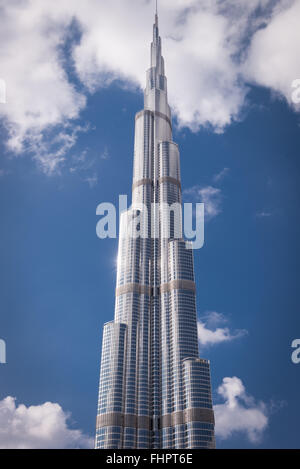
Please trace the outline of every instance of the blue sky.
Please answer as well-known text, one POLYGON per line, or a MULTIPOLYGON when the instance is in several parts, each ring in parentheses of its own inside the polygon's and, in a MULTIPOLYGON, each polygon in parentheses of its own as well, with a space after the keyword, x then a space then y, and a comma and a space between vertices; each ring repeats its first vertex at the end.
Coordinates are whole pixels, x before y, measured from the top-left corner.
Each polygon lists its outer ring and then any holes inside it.
MULTIPOLYGON (((0 104, 0 210, 2 223, 0 233, 0 336, 7 344, 7 364, 0 366, 0 445, 55 446, 55 438, 46 434, 43 442, 30 435, 24 443, 19 434, 10 433, 10 443, 4 440, 4 409, 14 418, 19 415, 16 406, 24 403, 28 422, 32 417, 32 406, 56 415, 59 440, 66 446, 89 446, 95 425, 102 325, 113 318, 117 240, 99 240, 96 236, 96 206, 102 202, 117 203, 119 194, 130 194, 132 179, 134 116, 144 105, 138 77, 143 81, 149 55, 152 17, 148 15, 152 5, 140 1, 137 15, 147 18, 144 43, 136 45, 146 57, 145 62, 135 65, 136 71, 128 70, 121 60, 120 72, 99 52, 97 65, 94 70, 81 58, 95 52, 84 46, 80 24, 65 26, 64 12, 49 11, 48 28, 53 28, 55 37, 65 31, 63 46, 45 42, 47 52, 62 46, 64 61, 57 62, 66 72, 65 82, 44 83, 45 88, 33 103, 30 77, 18 95, 19 111, 12 97, 19 84, 6 78, 19 66, 13 56, 0 71, 7 83, 7 104, 0 104), (44 102, 44 94, 51 92, 53 86, 57 93, 44 102), (62 429, 68 411, 70 415, 67 429, 62 429), (82 49, 74 53, 75 44, 82 44, 82 49), (8 396, 16 397, 16 402, 5 400, 8 396)), ((262 80, 249 64, 255 62, 259 71, 261 57, 257 57, 255 43, 269 44, 270 29, 285 18, 293 2, 283 4, 271 15, 269 2, 252 2, 261 8, 269 8, 261 17, 257 10, 247 13, 269 24, 265 38, 259 38, 260 28, 234 39, 234 50, 247 38, 251 43, 248 63, 243 62, 243 82, 236 88, 236 77, 242 75, 241 66, 231 78, 234 63, 218 70, 218 53, 209 73, 221 71, 227 84, 225 90, 216 80, 214 97, 210 95, 206 78, 201 75, 202 56, 198 57, 188 72, 198 74, 200 90, 193 81, 190 89, 199 107, 192 116, 186 112, 188 88, 176 99, 176 91, 187 77, 171 75, 178 65, 167 37, 171 22, 167 17, 168 0, 162 8, 162 36, 166 43, 165 56, 174 116, 174 140, 180 145, 182 181, 186 201, 200 201, 205 193, 211 194, 206 201, 215 210, 205 226, 205 246, 195 253, 198 313, 202 334, 201 356, 211 360, 214 400, 223 419, 217 442, 218 448, 299 448, 298 424, 300 411, 299 392, 300 365, 291 363, 291 342, 300 336, 298 285, 300 253, 298 216, 300 197, 299 152, 300 148, 299 115, 286 90, 299 75, 299 54, 287 76, 264 71, 262 80), (205 120, 200 113, 204 90, 212 101, 211 115, 205 120), (240 428, 235 427, 234 416, 242 418, 240 428), (222 386, 225 377, 238 379, 222 386), (234 403, 234 414, 229 403, 234 403)), ((18 2, 14 2, 15 10, 6 25, 16 23, 21 30, 26 22, 20 12, 18 2)), ((229 9, 226 15, 221 11, 209 12, 211 21, 219 22, 236 14, 229 9)), ((191 54, 189 32, 180 30, 185 38, 181 53, 191 54)), ((133 46, 137 38, 128 31, 132 21, 125 17, 128 45, 133 46)), ((171 13, 189 19, 179 0, 171 13)), ((207 13, 198 2, 190 2, 198 7, 199 22, 207 13)), ((10 53, 20 40, 16 37, 6 48, 10 53)), ((49 55, 40 66, 43 71, 53 57, 49 55)), ((92 32, 95 24, 88 18, 87 22, 92 32)), ((41 61, 39 50, 33 62, 41 61)), ((45 38, 39 29, 35 34, 45 38)))

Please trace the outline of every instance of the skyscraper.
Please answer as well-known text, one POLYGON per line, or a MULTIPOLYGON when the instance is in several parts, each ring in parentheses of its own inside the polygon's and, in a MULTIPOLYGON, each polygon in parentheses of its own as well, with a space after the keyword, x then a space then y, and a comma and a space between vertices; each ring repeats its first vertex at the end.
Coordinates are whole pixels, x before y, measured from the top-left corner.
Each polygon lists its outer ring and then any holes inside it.
POLYGON ((151 49, 151 66, 147 73, 147 82, 144 97, 144 109, 135 116, 135 141, 132 198, 132 207, 121 215, 116 288, 115 319, 104 325, 96 435, 96 449, 123 448, 213 448, 215 444, 209 361, 199 358, 193 259, 193 251, 190 244, 182 238, 181 223, 176 223, 174 212, 167 213, 164 207, 181 202, 180 160, 178 146, 172 141, 172 129, 171 114, 167 96, 167 83, 156 12, 151 49), (140 220, 141 207, 145 207, 143 214, 147 235, 138 237, 130 233, 135 220, 140 220))

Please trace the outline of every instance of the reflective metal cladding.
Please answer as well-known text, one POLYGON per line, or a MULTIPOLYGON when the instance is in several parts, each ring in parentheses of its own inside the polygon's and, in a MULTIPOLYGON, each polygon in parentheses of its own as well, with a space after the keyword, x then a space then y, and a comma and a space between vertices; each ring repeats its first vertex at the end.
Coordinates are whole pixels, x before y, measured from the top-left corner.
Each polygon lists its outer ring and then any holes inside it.
POLYGON ((144 109, 136 115, 132 205, 121 217, 114 321, 104 325, 96 435, 95 447, 99 449, 124 448, 214 448, 215 444, 209 361, 199 358, 193 258, 193 251, 178 230, 160 209, 158 216, 149 216, 148 224, 149 236, 144 239, 124 234, 130 219, 134 217, 139 204, 145 204, 150 215, 152 205, 181 203, 180 157, 178 147, 172 140, 171 114, 167 96, 167 83, 156 14, 151 47, 151 66, 147 73, 147 83, 144 96, 144 109), (150 235, 164 232, 168 223, 169 238, 150 235))

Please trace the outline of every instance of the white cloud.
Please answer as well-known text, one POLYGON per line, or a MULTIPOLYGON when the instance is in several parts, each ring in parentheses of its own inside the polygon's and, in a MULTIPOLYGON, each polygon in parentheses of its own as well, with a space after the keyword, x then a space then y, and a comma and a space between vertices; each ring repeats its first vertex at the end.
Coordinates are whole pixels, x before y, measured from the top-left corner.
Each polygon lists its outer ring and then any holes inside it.
MULTIPOLYGON (((76 140, 81 127, 73 134, 72 129, 85 106, 87 95, 117 79, 126 87, 143 89, 145 85, 145 71, 149 64, 149 49, 154 3, 142 0, 113 0, 109 2, 69 0, 54 2, 50 0, 12 0, 8 2, 1 1, 0 38, 2 46, 0 51, 1 77, 6 82, 6 104, 0 106, 0 113, 8 131, 8 148, 16 153, 28 152, 35 156, 44 171, 51 173, 63 164, 76 140), (77 25, 77 38, 72 43, 70 55, 66 60, 63 50, 66 40, 72 38, 71 27, 77 25), (67 63, 71 65, 79 86, 69 77, 67 63), (61 141, 51 142, 55 135, 66 136, 61 141)), ((159 7, 163 46, 169 80, 169 96, 180 126, 187 126, 196 131, 202 126, 207 126, 219 133, 234 120, 239 120, 247 94, 247 82, 252 81, 281 93, 291 102, 291 82, 299 76, 299 31, 297 19, 299 15, 299 2, 290 0, 209 0, 164 0, 159 7), (278 5, 274 11, 270 6, 274 4, 278 5)))
POLYGON ((260 85, 270 88, 284 97, 290 105, 294 106, 292 102, 292 84, 294 80, 300 78, 300 30, 299 26, 300 8, 300 2, 297 0, 286 0, 279 3, 266 27, 256 32, 252 40, 248 55, 248 58, 244 66, 244 72, 246 77, 260 85))
POLYGON ((227 33, 229 26, 227 18, 214 12, 203 9, 199 9, 186 16, 186 21, 177 27, 176 38, 168 38, 165 42, 166 55, 168 59, 167 68, 170 78, 169 82, 170 100, 176 112, 180 127, 187 126, 196 131, 202 126, 208 126, 217 132, 222 132, 226 126, 238 118, 246 96, 247 88, 239 79, 239 73, 237 65, 233 61, 232 56, 235 51, 235 46, 231 47, 227 41, 227 33))
POLYGON ((22 404, 16 406, 15 399, 9 396, 0 401, 0 449, 50 449, 91 448, 93 445, 93 440, 89 437, 85 435, 79 430, 70 429, 67 422, 69 415, 65 413, 59 404, 48 402, 41 405, 27 407, 22 404))
POLYGON ((63 160, 64 152, 60 153, 65 142, 59 145, 59 151, 49 156, 44 147, 43 132, 58 125, 65 126, 69 121, 78 117, 81 109, 85 106, 85 97, 76 91, 75 87, 71 84, 63 67, 59 49, 64 39, 67 30, 68 20, 62 16, 55 18, 49 11, 47 7, 36 1, 22 1, 14 0, 5 5, 1 1, 0 36, 1 48, 0 52, 1 74, 6 83, 6 104, 0 107, 0 114, 3 118, 9 135, 7 144, 10 150, 20 154, 26 148, 39 158, 43 168, 50 172, 63 160))
POLYGON ((243 337, 247 334, 247 330, 239 330, 231 331, 229 327, 216 327, 219 325, 224 324, 228 322, 224 315, 220 313, 214 312, 207 313, 198 320, 198 336, 200 347, 215 345, 220 343, 227 342, 243 337))
POLYGON ((221 208, 222 200, 222 194, 220 189, 210 186, 203 187, 201 186, 196 186, 185 190, 183 194, 185 196, 192 196, 195 201, 200 203, 204 203, 205 215, 206 221, 210 220, 214 218, 222 212, 222 206, 221 208))
POLYGON ((248 395, 242 382, 238 377, 225 377, 222 384, 218 389, 218 394, 223 398, 225 402, 214 406, 216 425, 216 436, 222 439, 227 439, 238 433, 242 433, 254 444, 258 444, 261 440, 262 436, 268 425, 268 417, 267 406, 262 402, 256 403, 254 398, 248 395))
POLYGON ((204 313, 201 318, 205 323, 208 327, 213 327, 218 325, 223 324, 228 322, 228 320, 223 313, 219 313, 215 311, 209 311, 205 313, 204 313))

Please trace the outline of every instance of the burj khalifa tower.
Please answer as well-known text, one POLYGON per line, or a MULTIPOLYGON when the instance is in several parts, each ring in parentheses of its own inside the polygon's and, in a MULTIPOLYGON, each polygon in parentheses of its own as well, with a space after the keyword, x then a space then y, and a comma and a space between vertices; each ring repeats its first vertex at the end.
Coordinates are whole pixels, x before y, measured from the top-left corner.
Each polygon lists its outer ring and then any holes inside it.
POLYGON ((176 449, 215 448, 214 425, 209 361, 199 358, 197 330, 196 295, 192 244, 182 238, 182 227, 172 212, 164 209, 176 203, 181 206, 180 156, 178 146, 172 139, 172 120, 167 94, 167 82, 156 11, 151 48, 151 66, 147 72, 146 87, 144 94, 144 109, 135 115, 135 137, 132 200, 131 208, 121 215, 118 254, 115 311, 114 321, 104 324, 95 447, 101 449, 172 448, 176 449), (131 231, 141 216, 143 206, 143 236, 136 236, 131 231))

